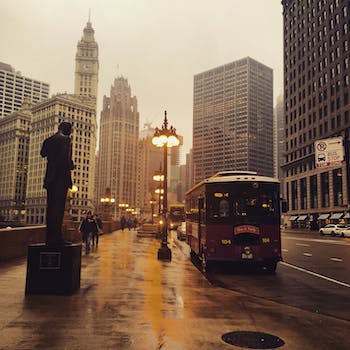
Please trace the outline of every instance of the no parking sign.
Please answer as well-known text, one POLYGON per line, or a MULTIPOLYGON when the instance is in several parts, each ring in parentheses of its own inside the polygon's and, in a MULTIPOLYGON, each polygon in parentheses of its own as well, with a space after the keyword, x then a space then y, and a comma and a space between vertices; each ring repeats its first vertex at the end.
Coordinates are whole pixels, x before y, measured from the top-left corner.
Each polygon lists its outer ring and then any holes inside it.
POLYGON ((337 166, 341 166, 344 162, 344 156, 343 137, 337 137, 319 140, 315 141, 314 145, 315 147, 315 162, 316 168, 330 167, 337 166))

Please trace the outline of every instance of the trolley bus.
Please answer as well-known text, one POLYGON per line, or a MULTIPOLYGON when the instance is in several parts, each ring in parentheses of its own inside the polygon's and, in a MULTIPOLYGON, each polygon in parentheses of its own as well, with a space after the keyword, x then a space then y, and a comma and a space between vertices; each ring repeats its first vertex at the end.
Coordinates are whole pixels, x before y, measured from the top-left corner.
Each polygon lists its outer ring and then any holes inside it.
POLYGON ((172 230, 176 230, 178 226, 180 226, 183 221, 184 223, 185 219, 185 214, 184 205, 182 204, 172 204, 170 205, 169 206, 169 229, 172 230))
POLYGON ((196 185, 186 193, 185 203, 186 217, 186 228, 187 242, 191 249, 191 255, 201 259, 203 265, 208 267, 213 262, 224 261, 258 265, 272 272, 276 269, 278 261, 282 259, 281 255, 280 212, 280 184, 278 180, 270 177, 259 176, 254 172, 227 171, 220 172, 196 185))

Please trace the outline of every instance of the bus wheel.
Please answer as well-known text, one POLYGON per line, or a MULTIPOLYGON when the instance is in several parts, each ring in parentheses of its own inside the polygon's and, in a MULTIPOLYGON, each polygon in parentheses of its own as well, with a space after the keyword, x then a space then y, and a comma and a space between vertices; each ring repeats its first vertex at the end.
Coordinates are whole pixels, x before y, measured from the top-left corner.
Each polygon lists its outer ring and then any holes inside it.
POLYGON ((270 273, 275 273, 277 266, 277 262, 269 262, 271 263, 266 264, 266 271, 270 273))

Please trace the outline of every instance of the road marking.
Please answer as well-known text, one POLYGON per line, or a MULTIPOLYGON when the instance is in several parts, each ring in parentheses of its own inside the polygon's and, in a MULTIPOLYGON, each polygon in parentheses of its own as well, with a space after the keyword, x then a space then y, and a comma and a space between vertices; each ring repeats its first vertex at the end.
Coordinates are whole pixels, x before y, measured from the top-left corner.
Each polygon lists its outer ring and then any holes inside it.
POLYGON ((312 257, 312 254, 310 253, 303 253, 303 255, 308 257, 312 257))
POLYGON ((331 278, 325 276, 299 267, 285 262, 280 262, 280 264, 281 264, 288 267, 293 268, 297 270, 314 276, 328 281, 345 287, 350 288, 350 284, 345 283, 331 278))
POLYGON ((343 259, 334 257, 330 258, 331 261, 339 262, 343 262, 343 259))
POLYGON ((311 245, 307 244, 301 243, 296 243, 297 246, 304 246, 308 247, 311 245))
POLYGON ((322 239, 306 238, 294 237, 290 237, 283 235, 282 237, 283 239, 292 240, 296 240, 312 242, 318 242, 322 243, 331 244, 342 245, 349 246, 350 244, 345 241, 334 240, 330 239, 322 239))

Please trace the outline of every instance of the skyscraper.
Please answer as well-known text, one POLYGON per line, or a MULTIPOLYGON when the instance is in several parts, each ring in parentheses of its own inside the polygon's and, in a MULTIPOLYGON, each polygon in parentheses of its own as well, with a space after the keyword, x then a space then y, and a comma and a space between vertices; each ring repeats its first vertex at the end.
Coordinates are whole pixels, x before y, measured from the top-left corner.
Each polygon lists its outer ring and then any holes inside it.
POLYGON ((96 194, 96 201, 105 196, 107 187, 111 190, 112 197, 116 200, 116 204, 114 208, 114 215, 119 214, 118 207, 118 203, 127 203, 130 208, 135 208, 136 203, 137 161, 137 151, 139 139, 139 115, 137 103, 137 98, 131 94, 131 89, 126 78, 119 77, 115 79, 110 91, 110 97, 104 96, 100 122, 99 155, 97 177, 98 175, 98 188, 96 194))
POLYGON ((304 221, 307 217, 314 220, 318 217, 320 225, 324 223, 323 219, 331 218, 331 214, 341 217, 347 204, 349 206, 346 166, 327 168, 315 168, 314 141, 341 135, 347 142, 350 138, 349 98, 350 90, 349 57, 349 20, 350 0, 335 0, 331 1, 321 0, 314 1, 308 0, 283 0, 284 33, 284 96, 285 144, 286 155, 283 169, 285 181, 284 194, 289 203, 289 210, 292 220, 304 221))
POLYGON ((99 70, 98 49, 98 45, 94 38, 94 30, 89 19, 84 29, 82 38, 77 45, 77 50, 75 60, 75 77, 74 94, 76 95, 90 97, 94 99, 96 104, 98 85, 98 74, 99 70))
POLYGON ((84 30, 84 34, 77 46, 75 80, 75 94, 57 94, 48 99, 37 104, 32 109, 32 119, 29 152, 26 209, 26 223, 31 224, 45 224, 46 192, 43 188, 43 182, 46 166, 46 160, 40 157, 40 151, 43 140, 57 132, 60 121, 72 122, 72 156, 75 166, 72 176, 73 184, 77 186, 77 191, 71 201, 71 215, 75 221, 80 221, 88 209, 93 209, 95 172, 95 156, 97 132, 96 109, 97 84, 98 80, 98 53, 97 44, 94 40, 94 31, 89 20, 84 30))
POLYGON ((277 98, 277 100, 274 111, 276 135, 275 148, 276 146, 275 153, 275 175, 282 183, 283 177, 282 168, 281 168, 284 163, 284 159, 285 153, 284 149, 285 141, 284 116, 283 105, 284 107, 283 99, 282 95, 277 98))
POLYGON ((24 222, 25 205, 27 178, 28 158, 28 154, 30 134, 30 128, 32 116, 31 107, 27 99, 23 104, 21 109, 7 116, 0 119, 0 217, 0 221, 7 221, 24 222))
POLYGON ((8 115, 20 109, 25 98, 29 99, 30 103, 34 104, 49 97, 49 84, 30 78, 22 76, 21 72, 16 71, 10 65, 0 62, 0 118, 8 115))
POLYGON ((196 183, 210 176, 219 171, 230 170, 242 170, 257 171, 259 175, 273 176, 274 171, 273 142, 273 73, 272 69, 248 57, 195 75, 194 80, 193 133, 193 148, 194 178, 196 183))
POLYGON ((137 180, 137 191, 136 206, 146 212, 151 213, 151 206, 149 202, 152 198, 156 198, 155 190, 159 185, 153 179, 154 172, 159 172, 163 161, 163 149, 156 147, 152 144, 152 140, 155 130, 151 125, 146 123, 140 134, 138 153, 138 164, 137 171, 138 175, 137 180))
POLYGON ((46 192, 43 186, 43 181, 45 174, 46 164, 46 160, 40 156, 40 152, 43 141, 48 137, 57 132, 59 124, 63 121, 72 122, 72 158, 76 167, 72 172, 72 178, 73 184, 77 186, 78 191, 73 196, 71 208, 71 215, 75 221, 80 221, 83 216, 85 216, 86 210, 93 209, 94 180, 95 166, 96 132, 97 127, 96 122, 95 106, 93 100, 91 105, 87 104, 84 97, 68 94, 58 94, 48 99, 35 105, 32 109, 33 116, 31 125, 28 168, 28 177, 26 195, 26 220, 27 224, 45 224, 46 200, 46 192))

